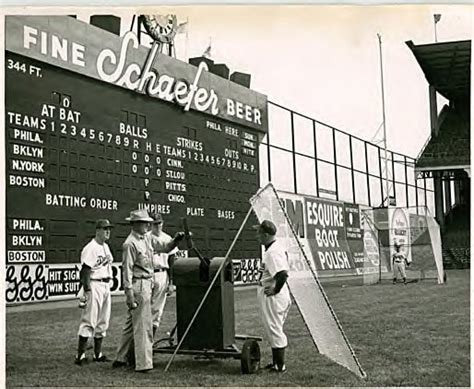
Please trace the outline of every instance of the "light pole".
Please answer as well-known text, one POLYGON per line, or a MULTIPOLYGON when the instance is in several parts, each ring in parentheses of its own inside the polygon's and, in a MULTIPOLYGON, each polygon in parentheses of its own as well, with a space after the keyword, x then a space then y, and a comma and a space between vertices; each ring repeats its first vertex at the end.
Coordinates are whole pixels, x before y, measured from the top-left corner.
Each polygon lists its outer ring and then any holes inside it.
POLYGON ((389 205, 389 194, 388 173, 388 169, 387 146, 387 142, 386 123, 385 108, 384 85, 383 67, 382 52, 382 43, 381 36, 378 32, 377 34, 379 42, 380 63, 381 79, 381 91, 382 99, 383 129, 384 152, 385 166, 385 172, 386 178, 385 180, 386 196, 383 200, 382 206, 387 200, 387 208, 389 205))
POLYGON ((434 27, 435 39, 435 43, 437 43, 438 42, 437 37, 437 24, 440 20, 441 18, 441 14, 435 14, 433 15, 434 19, 434 27))

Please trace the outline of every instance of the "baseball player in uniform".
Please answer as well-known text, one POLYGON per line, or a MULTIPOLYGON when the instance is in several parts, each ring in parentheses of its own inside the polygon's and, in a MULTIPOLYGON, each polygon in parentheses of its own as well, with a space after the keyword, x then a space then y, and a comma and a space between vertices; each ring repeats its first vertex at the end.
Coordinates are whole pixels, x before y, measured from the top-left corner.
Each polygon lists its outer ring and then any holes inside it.
POLYGON ((406 258, 405 254, 400 251, 401 247, 400 243, 395 243, 394 247, 396 252, 392 256, 393 278, 394 285, 397 281, 398 272, 402 276, 404 284, 406 284, 406 275, 405 266, 407 262, 407 258, 406 258))
POLYGON ((78 351, 74 362, 79 365, 86 361, 85 351, 87 346, 88 337, 94 337, 94 355, 93 360, 97 362, 103 362, 107 361, 106 356, 102 354, 102 341, 106 334, 109 324, 111 309, 110 282, 112 275, 111 263, 113 262, 113 257, 109 247, 106 241, 109 241, 112 225, 107 219, 101 219, 96 221, 96 232, 95 236, 83 249, 81 253, 81 261, 82 267, 80 271, 80 280, 83 291, 80 304, 84 307, 81 317, 78 334, 79 339, 78 344, 78 351))
POLYGON ((163 231, 163 219, 161 213, 156 213, 152 215, 153 220, 152 225, 151 236, 153 251, 153 267, 154 271, 153 286, 151 302, 153 330, 154 341, 161 319, 165 305, 170 283, 170 270, 174 261, 174 255, 178 250, 172 237, 163 231))
POLYGON ((290 295, 288 287, 286 283, 288 276, 289 267, 288 260, 288 255, 284 247, 281 246, 276 239, 276 235, 277 229, 273 222, 265 219, 261 224, 253 227, 257 230, 257 240, 263 245, 265 250, 262 259, 260 271, 260 279, 257 294, 260 314, 266 336, 271 344, 273 361, 266 368, 276 372, 282 372, 286 371, 285 360, 285 350, 288 343, 283 328, 291 303, 290 295))

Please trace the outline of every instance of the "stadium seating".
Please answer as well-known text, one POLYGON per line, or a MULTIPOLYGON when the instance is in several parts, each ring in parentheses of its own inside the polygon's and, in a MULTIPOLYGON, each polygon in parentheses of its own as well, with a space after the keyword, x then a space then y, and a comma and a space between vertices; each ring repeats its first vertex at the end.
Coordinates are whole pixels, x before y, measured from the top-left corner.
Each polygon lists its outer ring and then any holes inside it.
POLYGON ((443 246, 443 261, 446 268, 459 268, 464 269, 470 267, 470 214, 468 206, 455 206, 447 216, 446 220, 447 222, 444 230, 442 234, 443 246))
POLYGON ((451 248, 450 251, 452 255, 454 257, 454 261, 458 265, 455 267, 464 269, 470 267, 470 248, 462 248, 456 247, 458 248, 451 248))
POLYGON ((447 249, 443 248, 442 251, 443 260, 443 264, 445 269, 452 269, 456 268, 456 264, 454 259, 449 249, 447 249))
POLYGON ((470 164, 470 131, 469 116, 460 114, 453 109, 446 105, 443 108, 439 116, 439 120, 440 126, 438 135, 431 138, 424 149, 417 163, 420 166, 436 166, 441 165, 445 166, 470 164))

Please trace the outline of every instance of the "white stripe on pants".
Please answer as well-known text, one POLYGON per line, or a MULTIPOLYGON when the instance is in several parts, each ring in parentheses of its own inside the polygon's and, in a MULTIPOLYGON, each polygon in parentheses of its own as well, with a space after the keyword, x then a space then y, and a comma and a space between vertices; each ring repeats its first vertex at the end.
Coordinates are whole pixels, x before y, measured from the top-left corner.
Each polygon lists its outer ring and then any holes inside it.
POLYGON ((90 288, 91 289, 89 299, 86 306, 82 312, 78 333, 79 336, 86 337, 105 337, 107 329, 108 329, 111 310, 110 286, 108 282, 91 281, 90 288))
POLYGON ((264 294, 264 287, 258 287, 257 294, 258 301, 259 303, 260 313, 265 333, 270 343, 272 348, 283 348, 287 346, 287 338, 283 330, 283 326, 287 316, 291 303, 288 289, 286 284, 281 291, 276 295, 268 297, 264 294))
POLYGON ((135 300, 138 304, 137 308, 128 311, 127 317, 123 329, 121 341, 117 353, 116 360, 120 362, 126 362, 128 351, 133 348, 135 357, 135 371, 153 369, 153 340, 152 329, 151 306, 151 298, 153 279, 137 279, 133 281, 133 287, 135 300))

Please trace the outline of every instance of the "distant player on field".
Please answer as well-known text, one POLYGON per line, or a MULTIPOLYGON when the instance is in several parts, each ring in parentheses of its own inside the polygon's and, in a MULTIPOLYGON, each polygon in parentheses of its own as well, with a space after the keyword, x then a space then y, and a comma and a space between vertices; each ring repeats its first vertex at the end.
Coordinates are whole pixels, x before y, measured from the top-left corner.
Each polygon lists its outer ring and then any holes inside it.
POLYGON ((286 283, 288 276, 289 267, 288 260, 288 255, 284 248, 276 241, 276 236, 277 229, 273 222, 265 219, 261 224, 253 227, 257 230, 257 238, 260 244, 264 246, 265 250, 262 259, 259 286, 257 292, 260 314, 266 335, 272 348, 272 352, 273 362, 265 367, 275 372, 282 372, 286 371, 285 360, 285 350, 288 344, 286 335, 283 331, 283 326, 287 316, 291 303, 290 295, 288 287, 286 283))
POLYGON ((408 264, 406 255, 400 251, 401 246, 399 243, 395 243, 394 246, 396 251, 393 255, 392 257, 393 279, 393 284, 396 284, 397 280, 398 272, 402 276, 404 284, 406 284, 406 275, 405 266, 408 264))
POLYGON ((106 356, 102 354, 102 341, 106 334, 109 324, 111 309, 110 282, 112 275, 111 263, 113 262, 113 257, 107 242, 110 236, 112 225, 109 220, 101 219, 96 221, 96 231, 95 236, 83 249, 81 253, 81 261, 82 267, 80 271, 80 280, 83 290, 83 295, 80 302, 83 309, 78 334, 79 337, 77 354, 75 360, 76 364, 81 365, 86 359, 85 353, 87 342, 89 337, 94 337, 94 355, 93 360, 97 362, 103 362, 107 361, 106 356))

